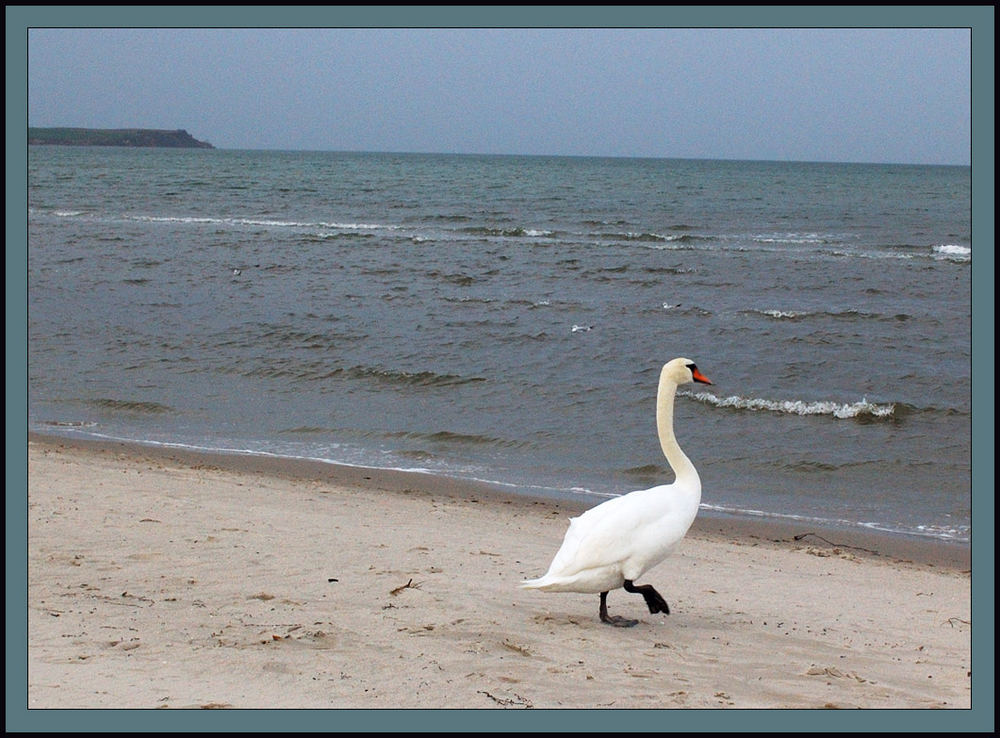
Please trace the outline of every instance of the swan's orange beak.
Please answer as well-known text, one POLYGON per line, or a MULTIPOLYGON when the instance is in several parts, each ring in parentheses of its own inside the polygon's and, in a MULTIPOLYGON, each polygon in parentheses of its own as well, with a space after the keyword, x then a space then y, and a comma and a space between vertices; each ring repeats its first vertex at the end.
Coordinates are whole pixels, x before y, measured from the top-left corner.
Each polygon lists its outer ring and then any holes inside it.
POLYGON ((710 385, 714 384, 704 375, 696 368, 692 370, 692 373, 694 381, 710 385))

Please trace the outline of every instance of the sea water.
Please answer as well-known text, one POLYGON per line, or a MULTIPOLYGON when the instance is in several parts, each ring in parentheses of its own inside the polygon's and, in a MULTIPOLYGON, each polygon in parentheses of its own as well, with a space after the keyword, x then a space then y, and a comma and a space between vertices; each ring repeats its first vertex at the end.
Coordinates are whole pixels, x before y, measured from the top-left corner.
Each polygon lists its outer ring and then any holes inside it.
POLYGON ((28 426, 37 431, 405 469, 497 482, 516 493, 602 498, 673 480, 657 441, 654 410, 659 368, 677 355, 692 359, 715 384, 681 387, 674 420, 679 441, 702 475, 704 514, 765 517, 817 526, 872 528, 905 535, 967 541, 970 535, 971 421, 971 275, 970 168, 962 167, 648 159, 52 147, 30 147, 28 159, 28 426))

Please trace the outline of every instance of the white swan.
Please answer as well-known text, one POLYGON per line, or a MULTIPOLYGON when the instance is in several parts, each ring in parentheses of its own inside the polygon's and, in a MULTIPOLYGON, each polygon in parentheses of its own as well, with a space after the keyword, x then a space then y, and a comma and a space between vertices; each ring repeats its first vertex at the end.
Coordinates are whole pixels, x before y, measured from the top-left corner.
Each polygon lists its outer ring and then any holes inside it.
POLYGON ((673 431, 673 411, 677 386, 693 382, 712 384, 689 359, 677 358, 664 365, 660 375, 657 395, 656 418, 661 447, 676 476, 675 483, 632 492, 609 500, 570 520, 570 527, 546 574, 540 578, 521 582, 523 588, 555 592, 600 593, 600 618, 603 622, 622 627, 634 626, 638 621, 608 615, 606 600, 609 590, 622 587, 628 592, 642 594, 651 613, 669 614, 668 604, 651 585, 635 585, 634 581, 665 558, 673 547, 683 538, 697 514, 701 496, 701 481, 694 466, 678 445, 673 431))

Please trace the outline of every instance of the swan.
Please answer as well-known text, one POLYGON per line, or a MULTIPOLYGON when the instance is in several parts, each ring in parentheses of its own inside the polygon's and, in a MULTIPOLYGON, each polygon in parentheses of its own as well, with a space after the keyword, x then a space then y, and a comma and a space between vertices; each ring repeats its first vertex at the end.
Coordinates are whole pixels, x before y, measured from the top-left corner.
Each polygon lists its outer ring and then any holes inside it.
POLYGON ((522 581, 521 588, 555 592, 600 593, 599 617, 602 622, 619 627, 632 627, 639 621, 609 615, 606 602, 609 591, 621 587, 627 592, 642 594, 650 612, 669 614, 669 605, 652 586, 633 584, 641 575, 662 561, 686 533, 696 516, 701 499, 701 482, 696 469, 677 443, 673 428, 674 399, 679 385, 696 382, 712 385, 691 360, 677 357, 663 366, 658 383, 656 417, 660 446, 676 476, 674 483, 636 491, 608 500, 571 519, 568 531, 546 574, 540 578, 522 581))

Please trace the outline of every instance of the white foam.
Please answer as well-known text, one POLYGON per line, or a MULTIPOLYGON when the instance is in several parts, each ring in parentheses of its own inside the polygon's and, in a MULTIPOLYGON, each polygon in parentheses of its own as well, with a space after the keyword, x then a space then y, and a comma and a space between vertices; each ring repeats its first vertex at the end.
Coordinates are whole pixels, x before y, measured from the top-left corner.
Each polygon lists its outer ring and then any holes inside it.
POLYGON ((628 239, 649 239, 667 241, 674 241, 684 237, 683 235, 678 235, 662 234, 654 232, 645 233, 635 232, 626 232, 624 236, 628 239))
POLYGON ((796 318, 805 315, 805 313, 793 311, 785 311, 774 309, 770 310, 757 311, 766 316, 776 318, 796 318))
POLYGON ((779 243, 802 244, 822 244, 838 237, 834 235, 824 235, 816 233, 789 233, 785 234, 760 234, 752 236, 753 241, 761 243, 779 243))
POLYGON ((181 217, 177 216, 141 216, 130 216, 130 219, 143 222, 160 223, 212 223, 225 223, 226 219, 203 217, 185 216, 181 217))
POLYGON ((811 415, 828 415, 842 419, 870 415, 876 417, 891 417, 895 409, 895 405, 880 405, 868 402, 866 398, 854 403, 843 403, 832 401, 772 400, 734 396, 721 398, 705 391, 690 396, 705 403, 721 407, 755 411, 767 411, 804 416, 811 415))
POLYGON ((307 224, 311 226, 316 225, 327 228, 347 230, 398 230, 399 226, 381 224, 361 223, 320 222, 316 224, 307 224))
POLYGON ((252 218, 209 217, 193 216, 157 216, 139 215, 129 217, 133 220, 156 223, 209 224, 248 226, 259 226, 273 228, 318 228, 338 230, 398 230, 399 226, 381 224, 346 222, 308 222, 252 218))
POLYGON ((971 249, 963 246, 951 244, 942 244, 931 247, 934 254, 940 258, 945 258, 960 261, 966 261, 971 260, 971 249))

